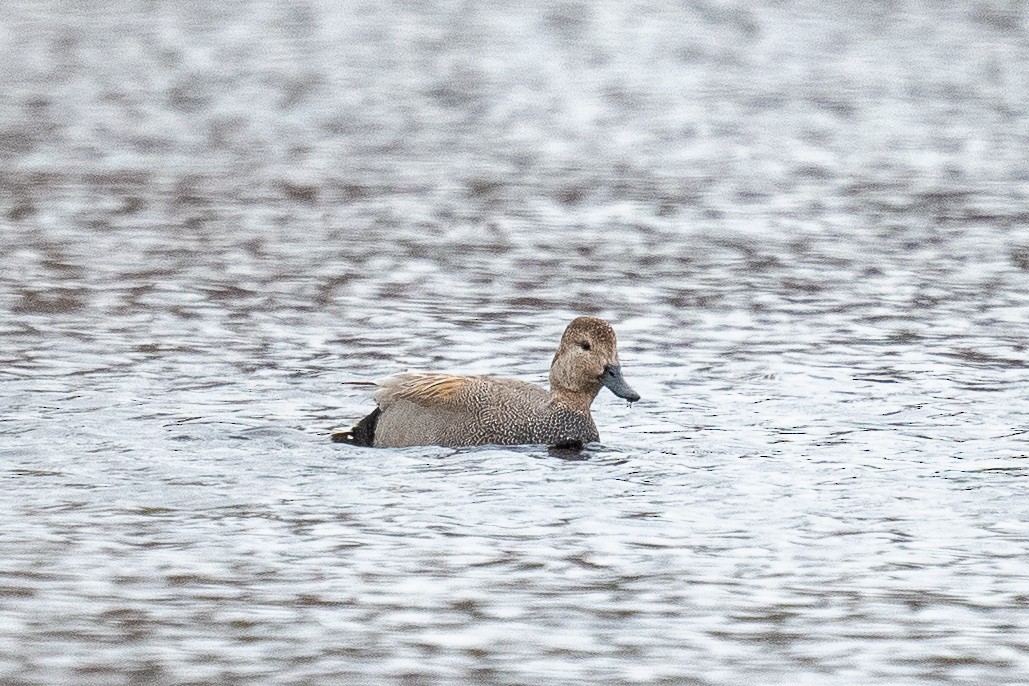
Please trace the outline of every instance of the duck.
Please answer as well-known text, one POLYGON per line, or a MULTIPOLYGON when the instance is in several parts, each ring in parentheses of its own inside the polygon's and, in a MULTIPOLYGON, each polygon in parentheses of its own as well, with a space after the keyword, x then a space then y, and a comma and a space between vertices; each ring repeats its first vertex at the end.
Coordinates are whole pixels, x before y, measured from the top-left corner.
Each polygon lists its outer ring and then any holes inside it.
POLYGON ((374 397, 377 407, 349 430, 332 434, 332 441, 359 446, 389 448, 420 446, 532 445, 541 444, 564 448, 578 448, 599 440, 599 432, 590 412, 591 405, 603 387, 631 403, 639 401, 641 396, 624 380, 618 355, 616 335, 611 325, 601 318, 581 316, 572 320, 565 329, 550 365, 549 390, 539 385, 520 380, 489 375, 458 375, 434 372, 404 372, 370 383, 377 388, 374 397))

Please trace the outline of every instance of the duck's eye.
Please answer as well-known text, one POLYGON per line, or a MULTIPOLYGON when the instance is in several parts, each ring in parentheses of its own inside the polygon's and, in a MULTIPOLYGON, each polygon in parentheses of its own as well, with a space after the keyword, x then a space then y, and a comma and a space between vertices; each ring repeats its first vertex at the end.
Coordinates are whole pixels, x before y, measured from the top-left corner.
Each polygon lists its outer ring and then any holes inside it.
POLYGON ((591 349, 591 346, 589 342, 585 341, 580 341, 579 345, 583 350, 587 351, 591 349))

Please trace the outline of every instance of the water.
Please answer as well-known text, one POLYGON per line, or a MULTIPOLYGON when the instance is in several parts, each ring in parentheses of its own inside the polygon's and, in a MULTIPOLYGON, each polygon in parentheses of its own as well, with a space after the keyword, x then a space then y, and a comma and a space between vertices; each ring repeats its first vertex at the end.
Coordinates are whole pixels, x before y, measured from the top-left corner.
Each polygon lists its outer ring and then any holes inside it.
POLYGON ((14 686, 46 684, 1029 684, 1029 336, 1029 16, 1021 5, 991 2, 940 9, 877 3, 511 3, 503 9, 462 3, 163 3, 112 1, 89 8, 46 1, 5 3, 0 38, 0 469, 0 682, 14 686), (362 450, 327 440, 373 406, 363 391, 339 383, 414 368, 498 373, 541 382, 561 329, 577 313, 606 317, 617 327, 625 376, 645 399, 631 408, 605 391, 593 407, 603 442, 578 456, 524 448, 362 450))

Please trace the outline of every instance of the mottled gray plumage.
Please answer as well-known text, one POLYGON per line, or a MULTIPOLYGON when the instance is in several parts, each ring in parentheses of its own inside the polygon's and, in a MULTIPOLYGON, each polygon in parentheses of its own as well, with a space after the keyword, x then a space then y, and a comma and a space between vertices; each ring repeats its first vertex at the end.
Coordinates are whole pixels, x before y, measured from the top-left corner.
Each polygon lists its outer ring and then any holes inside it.
POLYGON ((551 366, 551 391, 527 382, 491 376, 462 376, 434 373, 404 373, 376 383, 380 387, 374 396, 379 409, 364 419, 351 431, 334 435, 334 440, 378 447, 402 447, 418 445, 463 446, 489 444, 547 444, 554 445, 583 444, 599 440, 599 433, 589 411, 590 405, 602 386, 607 386, 619 396, 634 401, 640 398, 621 377, 614 331, 604 320, 581 316, 567 326, 551 366))

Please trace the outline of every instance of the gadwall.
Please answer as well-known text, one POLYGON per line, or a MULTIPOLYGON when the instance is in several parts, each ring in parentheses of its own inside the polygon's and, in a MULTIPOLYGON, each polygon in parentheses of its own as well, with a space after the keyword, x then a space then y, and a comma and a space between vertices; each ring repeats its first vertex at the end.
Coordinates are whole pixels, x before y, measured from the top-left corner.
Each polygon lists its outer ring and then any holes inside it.
POLYGON ((590 405, 603 385, 631 403, 641 398, 624 380, 618 358, 615 332, 607 322, 593 317, 578 317, 565 330, 550 367, 550 390, 522 381, 491 376, 462 376, 439 373, 402 373, 374 383, 379 388, 374 396, 378 407, 349 431, 333 434, 333 441, 363 446, 400 447, 427 445, 449 446, 543 444, 574 447, 599 440, 598 430, 590 414, 590 405))

